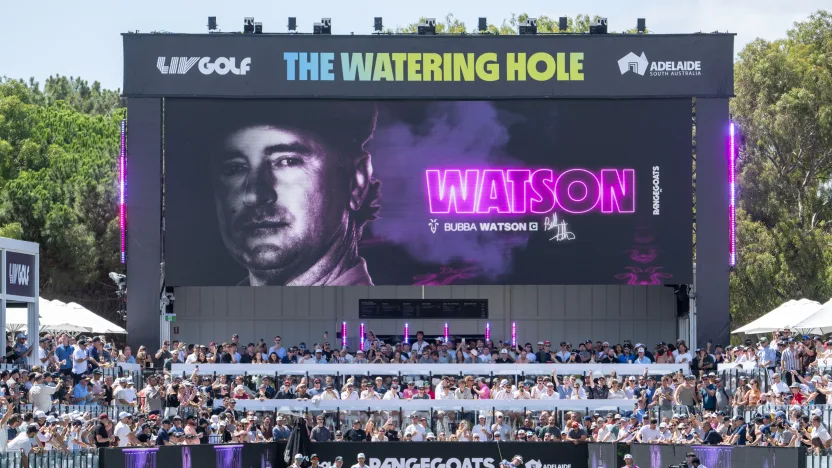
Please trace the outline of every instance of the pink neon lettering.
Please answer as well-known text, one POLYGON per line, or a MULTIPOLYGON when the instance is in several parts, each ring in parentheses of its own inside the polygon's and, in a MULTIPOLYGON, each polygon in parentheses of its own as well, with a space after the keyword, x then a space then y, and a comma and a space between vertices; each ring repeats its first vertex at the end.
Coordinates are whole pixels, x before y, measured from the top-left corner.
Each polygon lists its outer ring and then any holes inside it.
POLYGON ((426 174, 429 207, 431 214, 504 214, 549 213, 558 210, 574 214, 581 214, 600 209, 601 213, 635 213, 635 171, 631 169, 603 169, 596 173, 585 169, 575 168, 557 174, 551 169, 530 170, 526 169, 429 169, 426 174))
POLYGON ((618 170, 604 169, 601 172, 601 187, 603 191, 601 198, 602 213, 635 213, 635 196, 634 192, 635 182, 635 171, 631 169, 618 170))

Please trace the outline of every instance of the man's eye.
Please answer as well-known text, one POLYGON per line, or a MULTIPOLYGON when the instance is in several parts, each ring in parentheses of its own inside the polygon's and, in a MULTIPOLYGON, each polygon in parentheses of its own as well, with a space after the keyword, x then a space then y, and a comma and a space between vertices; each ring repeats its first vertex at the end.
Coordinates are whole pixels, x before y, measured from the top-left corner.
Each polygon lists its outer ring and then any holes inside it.
POLYGON ((247 171, 247 167, 245 164, 237 162, 228 162, 223 164, 221 168, 221 172, 223 176, 230 177, 242 174, 247 171))
POLYGON ((303 160, 301 158, 293 157, 285 157, 275 161, 274 165, 281 167, 294 167, 299 166, 303 164, 303 160))

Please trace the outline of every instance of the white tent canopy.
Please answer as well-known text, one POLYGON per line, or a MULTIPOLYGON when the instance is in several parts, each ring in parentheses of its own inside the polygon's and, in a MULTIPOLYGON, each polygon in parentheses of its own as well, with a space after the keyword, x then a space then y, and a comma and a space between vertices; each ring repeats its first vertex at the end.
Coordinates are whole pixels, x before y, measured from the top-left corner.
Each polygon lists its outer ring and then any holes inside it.
MULTIPOLYGON (((39 297, 40 332, 48 332, 90 333, 111 334, 127 334, 127 330, 97 315, 91 311, 74 302, 67 304, 57 300, 50 301, 39 297)), ((7 308, 7 331, 26 331, 26 309, 7 308)))
POLYGON ((822 307, 820 303, 806 299, 801 299, 796 301, 792 300, 785 303, 770 312, 746 325, 734 331, 733 333, 762 334, 769 333, 787 328, 795 328, 793 324, 798 323, 815 313, 822 307))
POLYGON ((832 333, 832 299, 823 305, 811 315, 791 326, 791 328, 799 331, 804 334, 824 335, 828 333, 832 333))

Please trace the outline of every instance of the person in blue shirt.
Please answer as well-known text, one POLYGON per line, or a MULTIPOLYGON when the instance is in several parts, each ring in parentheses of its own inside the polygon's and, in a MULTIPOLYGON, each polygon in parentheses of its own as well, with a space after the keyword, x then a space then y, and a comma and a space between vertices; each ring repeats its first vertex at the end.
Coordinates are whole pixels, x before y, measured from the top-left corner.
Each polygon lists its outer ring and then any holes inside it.
POLYGON ((733 420, 733 430, 729 440, 728 445, 734 445, 743 446, 747 444, 747 425, 744 420, 744 416, 738 415, 733 420))
POLYGON ((703 410, 710 411, 716 411, 716 395, 717 387, 715 383, 716 374, 710 372, 705 380, 700 390, 700 392, 702 399, 703 410))
POLYGON ((619 363, 627 364, 628 363, 632 363, 635 359, 635 355, 632 354, 632 351, 629 345, 624 345, 623 352, 618 358, 619 363))
POLYGON ((77 383, 73 389, 70 399, 72 404, 75 405, 83 406, 89 403, 94 396, 89 390, 88 386, 89 384, 89 376, 85 375, 80 378, 78 385, 77 383))
POLYGON ((59 340, 59 344, 55 350, 55 355, 60 365, 60 373, 67 376, 72 373, 72 355, 75 350, 73 346, 69 345, 69 337, 66 333, 60 335, 59 340))
MULTIPOLYGON (((643 347, 639 347, 637 350, 637 356, 635 360, 633 360, 634 365, 635 364, 652 364, 653 361, 648 357, 645 355, 645 351, 643 347)), ((626 349, 625 352, 626 354, 626 349)))
POLYGON ((96 337, 92 339, 92 346, 87 347, 87 355, 90 359, 88 362, 89 370, 94 370, 101 366, 102 360, 102 354, 103 348, 100 337, 96 337))

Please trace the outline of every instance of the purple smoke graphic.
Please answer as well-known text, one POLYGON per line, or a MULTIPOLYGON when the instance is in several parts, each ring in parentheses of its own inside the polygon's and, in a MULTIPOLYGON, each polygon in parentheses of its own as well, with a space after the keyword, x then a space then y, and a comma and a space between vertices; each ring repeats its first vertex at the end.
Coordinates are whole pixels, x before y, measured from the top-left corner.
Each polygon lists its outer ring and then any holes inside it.
POLYGON ((130 468, 156 468, 156 459, 158 448, 147 448, 145 449, 124 449, 123 451, 125 459, 125 467, 130 468))
POLYGON ((463 235, 445 234, 440 242, 433 242, 428 225, 430 219, 436 218, 439 223, 462 221, 487 221, 486 216, 473 219, 450 215, 430 215, 427 203, 425 172, 427 168, 483 168, 491 166, 524 167, 521 162, 505 154, 504 147, 509 139, 508 130, 498 117, 498 111, 490 102, 442 102, 428 105, 426 122, 417 129, 402 122, 380 120, 373 140, 368 144, 376 177, 382 181, 381 218, 371 223, 372 236, 405 246, 412 256, 423 261, 445 265, 457 260, 476 266, 482 275, 493 277, 509 272, 512 264, 512 248, 526 244, 529 235, 500 232, 468 232, 463 235))

